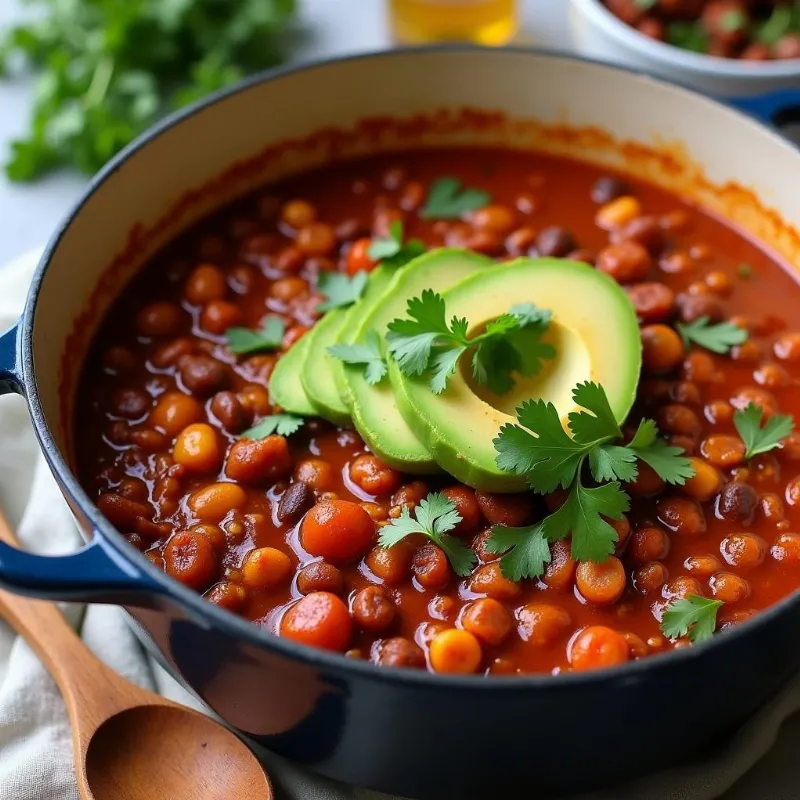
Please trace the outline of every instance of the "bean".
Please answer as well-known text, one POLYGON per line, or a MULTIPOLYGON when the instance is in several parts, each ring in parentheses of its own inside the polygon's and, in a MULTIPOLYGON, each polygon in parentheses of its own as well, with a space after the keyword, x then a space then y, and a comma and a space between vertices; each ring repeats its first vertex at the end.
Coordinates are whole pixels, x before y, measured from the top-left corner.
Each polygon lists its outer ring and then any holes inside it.
POLYGON ((621 634, 605 626, 591 626, 583 630, 572 642, 568 650, 568 658, 573 669, 577 671, 583 671, 612 666, 629 661, 630 653, 627 642, 621 634))
POLYGON ((748 582, 744 578, 732 573, 723 572, 715 574, 709 581, 709 584, 712 594, 716 599, 721 600, 726 604, 738 602, 746 598, 750 593, 750 587, 748 582))
POLYGON ((618 198, 630 194, 630 187, 625 181, 615 176, 605 176, 598 179, 592 187, 590 194, 592 201, 599 205, 605 205, 618 198))
POLYGON ((595 222, 597 226, 606 230, 611 230, 622 227, 641 215, 642 210, 641 205, 635 197, 629 195, 625 195, 616 198, 602 205, 595 215, 595 222))
POLYGON ((387 667, 414 668, 425 668, 425 658, 420 648, 415 644, 407 639, 400 637, 395 637, 383 642, 378 653, 376 660, 379 665, 387 667))
POLYGON ((706 502, 716 495, 722 483, 722 478, 719 472, 707 462, 699 458, 693 457, 689 459, 694 475, 687 479, 681 490, 690 497, 700 502, 706 502))
POLYGON ((607 605, 615 603, 619 598, 624 590, 626 581, 625 569, 618 558, 611 556, 601 563, 587 562, 579 563, 576 572, 576 585, 581 594, 587 601, 596 605, 607 605))
POLYGON ((136 316, 136 330, 139 335, 150 338, 164 338, 176 335, 179 331, 183 324, 184 314, 178 306, 169 302, 154 302, 142 308, 136 316))
POLYGON ((738 466, 744 463, 745 451, 745 446, 741 439, 736 436, 731 435, 713 434, 701 442, 701 453, 710 465, 720 468, 729 468, 738 466))
POLYGON ((767 546, 765 541, 757 535, 748 533, 738 533, 729 535, 720 543, 720 552, 727 563, 731 566, 746 569, 751 569, 761 564, 766 554, 767 546))
POLYGON ((226 283, 225 276, 219 268, 211 264, 199 264, 190 274, 184 286, 184 295, 191 305, 203 306, 212 301, 223 299, 226 293, 226 283))
POLYGON ((247 498, 243 489, 234 483, 215 483, 197 490, 189 496, 187 503, 190 510, 200 519, 211 522, 218 522, 232 510, 241 508, 245 505, 247 498))
POLYGON ((434 544, 426 544, 417 550, 413 557, 412 568, 414 575, 419 584, 426 589, 433 590, 439 589, 446 585, 450 579, 451 573, 450 565, 444 552, 434 544))
POLYGON ((696 537, 706 532, 706 523, 703 509, 695 500, 679 497, 672 497, 659 501, 657 508, 658 518, 664 525, 678 535, 684 537, 696 537))
POLYGON ((752 524, 758 505, 758 495, 752 487, 743 483, 731 482, 717 496, 715 507, 716 515, 722 519, 747 525, 752 524))
POLYGON ((494 525, 505 525, 509 527, 517 527, 527 524, 532 519, 534 508, 534 503, 532 495, 528 493, 518 494, 495 494, 477 491, 475 495, 481 511, 488 522, 494 525))
POLYGON ((282 494, 277 507, 276 515, 279 522, 286 524, 293 524, 313 505, 314 499, 312 494, 307 485, 302 482, 296 481, 291 483, 284 493, 282 494))
POLYGON ((317 491, 326 491, 331 489, 334 484, 334 474, 333 467, 327 462, 321 459, 312 458, 301 461, 296 467, 294 473, 295 480, 304 484, 310 489, 317 491))
POLYGON ((636 568, 632 577, 632 585, 635 591, 643 595, 651 594, 659 590, 668 579, 668 572, 666 567, 661 563, 656 561, 644 564, 636 568))
POLYGON ((457 512, 461 517, 461 521, 450 531, 453 535, 464 536, 472 534, 481 526, 483 519, 480 507, 473 490, 465 486, 455 486, 443 489, 442 494, 454 505, 457 512))
POLYGON ((571 232, 566 228, 559 226, 549 226, 540 231, 536 238, 536 251, 539 255, 549 257, 562 257, 577 247, 576 242, 571 232))
POLYGON ((300 594, 307 595, 316 592, 323 591, 338 595, 344 590, 344 578, 341 572, 334 566, 323 561, 317 561, 305 565, 297 574, 297 589, 300 594))
POLYGON ((518 609, 516 613, 518 635, 523 641, 535 646, 546 646, 551 644, 567 632, 572 621, 569 613, 562 607, 550 604, 533 602, 526 604, 518 609))
POLYGON ((482 658, 482 650, 479 642, 473 634, 466 630, 448 629, 438 634, 432 641, 429 649, 431 668, 437 673, 466 674, 475 672, 480 665, 482 658))
POLYGON ((645 323, 662 322, 671 316, 675 301, 675 295, 673 291, 660 282, 644 282, 625 288, 640 320, 645 323))
POLYGON ((465 608, 460 620, 461 626, 474 635, 483 643, 492 646, 497 646, 504 640, 511 631, 512 619, 505 607, 499 602, 491 598, 482 598, 472 602, 465 608))
POLYGON ((178 369, 181 382, 189 393, 202 397, 208 397, 220 390, 224 389, 230 378, 228 370, 226 366, 212 357, 205 355, 185 355, 178 360, 178 369))
POLYGON ((259 547, 247 552, 242 565, 242 573, 245 586, 252 589, 262 591, 276 588, 288 582, 293 571, 292 562, 286 554, 273 547, 259 547))
POLYGON ((568 589, 573 585, 576 563, 571 557, 570 544, 564 540, 559 540, 551 545, 551 560, 547 565, 542 579, 545 584, 552 589, 563 591, 568 589))
POLYGON ((133 529, 138 518, 149 518, 152 514, 149 506, 115 493, 108 493, 100 496, 97 501, 97 507, 106 518, 116 527, 123 530, 129 530, 133 529))
POLYGON ((358 591, 352 601, 352 615, 357 624, 367 631, 374 632, 382 631, 390 627, 396 616, 396 608, 385 588, 377 586, 370 586, 358 591))
POLYGON ((284 437, 273 434, 259 440, 240 439, 232 445, 225 462, 225 474, 234 481, 245 483, 272 482, 286 477, 291 473, 292 461, 287 441, 284 437))
POLYGON ((513 599, 521 593, 521 585, 505 577, 502 573, 499 562, 493 562, 478 568, 473 574, 470 580, 470 590, 477 594, 483 594, 496 600, 505 601, 513 599))
POLYGON ((222 391, 216 393, 212 398, 210 404, 210 411, 226 431, 235 434, 240 432, 248 425, 248 416, 236 394, 230 391, 222 391))
POLYGON ((218 570, 217 558, 209 539, 194 531, 181 531, 174 534, 166 544, 163 555, 166 573, 185 584, 198 591, 205 590, 216 577, 218 570))
POLYGON ((643 280, 652 266, 652 260, 647 250, 635 241, 624 240, 616 244, 609 245, 598 253, 596 264, 598 270, 607 274, 620 283, 631 283, 643 280))
POLYGON ((400 473, 392 469, 374 455, 365 454, 357 457, 350 465, 349 472, 351 480, 360 488, 369 494, 377 496, 390 494, 398 489, 402 481, 402 477, 400 473))
POLYGON ((411 572, 415 551, 412 545, 407 542, 401 542, 389 548, 375 547, 366 554, 365 561, 366 565, 375 576, 389 586, 399 585, 407 580, 411 572))
POLYGON ((784 532, 779 535, 770 549, 770 554, 773 559, 779 562, 790 564, 795 564, 800 563, 800 534, 791 532, 784 532))

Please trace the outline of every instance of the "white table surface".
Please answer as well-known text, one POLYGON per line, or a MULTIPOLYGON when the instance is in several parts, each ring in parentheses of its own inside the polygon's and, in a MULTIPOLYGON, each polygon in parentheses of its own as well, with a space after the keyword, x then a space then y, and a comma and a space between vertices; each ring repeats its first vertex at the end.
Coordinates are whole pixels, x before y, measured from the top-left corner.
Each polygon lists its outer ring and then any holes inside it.
MULTIPOLYGON (((55 227, 79 196, 87 183, 84 177, 66 170, 31 185, 12 184, 0 172, 0 265, 46 241, 55 227)), ((379 49, 391 45, 383 0, 300 0, 302 22, 312 33, 296 57, 303 59, 379 49)), ((772 751, 720 800, 800 800, 800 767, 797 762, 800 749, 800 714, 784 723, 781 735, 772 751)), ((571 47, 566 22, 566 0, 521 0, 524 9, 520 41, 567 50, 571 47)), ((30 84, 25 79, 0 83, 0 154, 4 154, 8 141, 25 130, 30 106, 30 84)), ((0 28, 22 18, 22 0, 0 0, 0 28)))

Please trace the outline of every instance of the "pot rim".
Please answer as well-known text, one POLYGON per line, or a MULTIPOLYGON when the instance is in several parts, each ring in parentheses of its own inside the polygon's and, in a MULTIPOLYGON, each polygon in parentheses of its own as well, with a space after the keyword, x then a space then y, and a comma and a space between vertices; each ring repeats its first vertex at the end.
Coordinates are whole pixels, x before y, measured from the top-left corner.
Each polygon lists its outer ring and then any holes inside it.
POLYGON ((443 689, 502 692, 523 692, 535 690, 567 691, 577 685, 599 689, 638 679, 644 671, 657 673, 710 656, 712 652, 782 615, 789 606, 800 603, 800 591, 796 591, 752 618, 698 646, 677 649, 606 669, 558 674, 542 673, 509 676, 445 675, 418 670, 376 666, 370 662, 348 659, 342 654, 295 643, 211 603, 152 564, 108 522, 80 484, 57 445, 41 405, 33 355, 33 330, 38 297, 51 259, 69 228, 99 187, 125 163, 157 137, 210 106, 260 84, 346 62, 391 58, 408 58, 420 53, 454 53, 544 57, 551 59, 585 63, 591 67, 624 73, 638 80, 660 83, 685 94, 698 96, 741 117, 744 122, 754 123, 783 143, 791 140, 761 123, 756 116, 723 103, 702 92, 643 71, 553 49, 545 49, 516 46, 493 49, 467 44, 448 44, 377 50, 304 62, 259 72, 232 86, 216 92, 165 117, 126 146, 98 172, 49 239, 33 275, 19 327, 19 348, 23 389, 38 440, 55 476, 59 479, 63 492, 71 496, 90 522, 96 536, 101 536, 123 559, 133 564, 160 588, 158 592, 196 618, 202 618, 224 632, 257 647, 325 671, 327 675, 354 676, 383 683, 443 689))
POLYGON ((779 78, 800 77, 800 59, 790 59, 762 62, 745 61, 689 51, 670 44, 649 38, 618 18, 599 0, 572 0, 573 7, 595 26, 602 29, 619 43, 634 49, 641 55, 665 67, 677 67, 707 76, 737 78, 756 84, 760 79, 769 80, 779 78))

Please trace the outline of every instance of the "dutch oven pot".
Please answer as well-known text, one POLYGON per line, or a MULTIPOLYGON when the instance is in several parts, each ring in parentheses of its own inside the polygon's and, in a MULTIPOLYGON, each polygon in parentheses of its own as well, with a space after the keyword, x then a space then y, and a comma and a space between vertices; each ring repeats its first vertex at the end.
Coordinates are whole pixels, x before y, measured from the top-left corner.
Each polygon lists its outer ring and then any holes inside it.
MULTIPOLYGON (((455 677, 376 667, 284 640, 209 603, 150 564, 103 517, 75 478, 70 428, 72 393, 87 333, 144 258, 196 218, 260 181, 312 167, 332 156, 310 134, 321 129, 351 129, 363 118, 439 119, 435 125, 405 124, 399 136, 371 134, 350 149, 365 152, 422 144, 506 143, 560 148, 560 139, 508 120, 601 128, 619 140, 675 143, 673 165, 685 159, 700 165, 711 183, 700 200, 713 207, 722 195, 713 188, 731 181, 750 188, 789 226, 800 230, 800 152, 754 117, 674 85, 619 69, 557 55, 517 50, 481 50, 457 47, 372 54, 276 72, 255 79, 173 117, 139 139, 100 173, 48 246, 35 275, 21 323, 0 339, 2 390, 26 396, 39 441, 88 544, 78 553, 56 558, 41 557, 0 546, 0 585, 39 597, 122 604, 141 640, 184 685, 249 740, 334 778, 407 796, 431 798, 549 797, 609 785, 696 755, 748 717, 800 669, 800 599, 797 594, 709 643, 599 672, 507 678, 455 677), (281 157, 251 160, 267 148, 291 139, 299 144, 281 157), (448 109, 461 123, 447 125, 439 109, 448 109), (457 115, 462 107, 499 113, 457 115)), ((797 254, 797 240, 770 227, 775 218, 739 208, 732 215, 789 259, 797 254)), ((600 135, 572 138, 572 154, 612 164, 621 162, 600 135)), ((760 113, 773 112, 793 99, 788 93, 756 101, 760 113)), ((675 169, 653 177, 663 183, 677 179, 675 169)))

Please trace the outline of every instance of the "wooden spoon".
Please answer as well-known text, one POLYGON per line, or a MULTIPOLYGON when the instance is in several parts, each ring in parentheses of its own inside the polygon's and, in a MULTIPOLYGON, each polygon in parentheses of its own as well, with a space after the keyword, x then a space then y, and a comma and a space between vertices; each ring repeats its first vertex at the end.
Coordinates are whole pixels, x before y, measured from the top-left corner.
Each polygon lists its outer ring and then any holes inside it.
MULTIPOLYGON (((72 727, 78 789, 82 800, 273 800, 273 791, 268 777, 250 749, 229 730, 208 717, 134 686, 97 659, 85 646, 53 603, 25 598, 0 590, 0 614, 28 641, 53 676, 65 700, 72 727)), ((19 542, 0 513, 0 539, 18 548, 19 542)))

